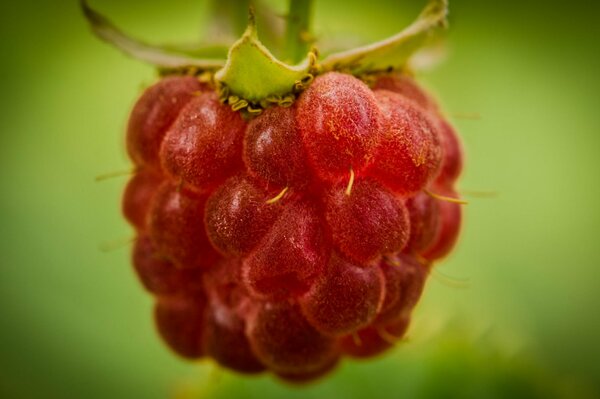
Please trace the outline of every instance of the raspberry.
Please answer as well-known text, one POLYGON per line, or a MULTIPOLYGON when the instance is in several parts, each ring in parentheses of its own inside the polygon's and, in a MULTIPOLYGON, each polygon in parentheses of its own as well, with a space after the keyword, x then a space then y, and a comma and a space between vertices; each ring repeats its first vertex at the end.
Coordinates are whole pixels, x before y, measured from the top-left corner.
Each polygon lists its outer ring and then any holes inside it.
POLYGON ((266 110, 261 117, 250 122, 245 136, 244 147, 244 160, 249 173, 262 180, 267 185, 271 184, 276 187, 282 188, 290 186, 295 187, 304 187, 311 179, 302 140, 295 119, 294 108, 275 107, 266 110))
POLYGON ((240 259, 232 259, 223 262, 206 273, 204 282, 209 299, 209 309, 205 318, 204 344, 207 354, 211 356, 221 364, 236 371, 247 373, 256 373, 264 370, 265 366, 258 361, 251 348, 246 332, 246 321, 244 314, 249 303, 248 293, 243 286, 238 284, 240 276, 240 259))
POLYGON ((203 223, 204 213, 204 205, 207 199, 180 189, 172 182, 166 181, 158 189, 153 198, 149 213, 149 234, 159 252, 172 261, 179 267, 183 268, 206 267, 210 266, 216 258, 216 252, 209 243, 203 223))
POLYGON ((422 251, 428 247, 433 241, 439 228, 440 220, 440 206, 439 201, 424 192, 420 192, 406 200, 406 207, 408 211, 410 224, 410 237, 406 245, 404 252, 417 253, 422 251))
POLYGON ((298 100, 297 121, 309 159, 316 174, 325 180, 335 180, 348 174, 350 170, 360 171, 370 162, 381 133, 381 122, 382 116, 373 93, 365 84, 351 76, 335 72, 321 75, 298 100))
POLYGON ((314 281, 324 270, 328 260, 330 249, 322 227, 323 219, 312 204, 301 202, 289 205, 278 220, 253 253, 246 258, 243 265, 244 281, 252 293, 257 297, 265 299, 283 299, 299 295, 307 291, 314 281))
POLYGON ((390 259, 383 259, 379 265, 383 273, 385 284, 385 297, 382 305, 374 324, 384 326, 388 323, 400 318, 406 318, 410 316, 410 312, 417 303, 421 295, 428 272, 427 265, 423 265, 413 257, 405 255, 401 255, 390 259))
POLYGON ((189 101, 165 136, 160 149, 160 159, 164 169, 174 180, 181 181, 185 184, 200 192, 205 192, 224 180, 238 170, 241 163, 242 138, 246 125, 239 114, 221 105, 215 92, 201 94, 189 101))
POLYGON ((133 251, 132 261, 137 274, 143 286, 150 292, 157 295, 174 295, 180 293, 201 293, 203 288, 202 285, 202 277, 200 269, 182 269, 177 267, 170 261, 157 251, 151 239, 145 235, 140 235, 136 240, 133 251))
POLYGON ((203 296, 176 296, 172 297, 159 297, 155 306, 155 320, 158 331, 163 339, 173 351, 183 357, 191 359, 202 357, 204 353, 202 342, 204 332, 203 325, 203 321, 205 313, 206 301, 203 296))
POLYGON ((442 118, 439 118, 439 129, 442 146, 444 150, 444 156, 439 173, 436 179, 435 183, 445 187, 451 187, 457 180, 462 170, 463 162, 463 153, 460 141, 454 129, 447 121, 442 118))
POLYGON ((195 92, 202 90, 203 86, 198 80, 191 77, 167 77, 146 91, 135 105, 130 117, 127 132, 127 149, 130 156, 137 165, 146 166, 157 169, 159 165, 158 154, 161 143, 167 130, 177 117, 184 105, 192 99, 195 92))
POLYGON ((363 266, 355 265, 337 256, 333 256, 324 272, 311 288, 300 300, 303 312, 310 323, 323 333, 329 335, 342 335, 350 333, 371 323, 381 308, 385 287, 384 275, 378 267, 370 265, 363 266))
POLYGON ((347 355, 356 358, 369 358, 379 354, 393 347, 397 340, 402 339, 408 328, 410 321, 408 318, 401 318, 385 326, 373 326, 360 330, 352 335, 343 337, 340 342, 341 351, 347 355))
MULTIPOLYGON (((440 221, 430 245, 421 253, 424 257, 432 261, 442 258, 450 253, 457 241, 461 225, 462 211, 460 205, 453 202, 439 201, 439 217, 440 221)), ((439 193, 449 197, 457 197, 456 191, 449 189, 438 188, 439 193)))
POLYGON ((339 362, 339 358, 334 358, 328 363, 322 366, 318 369, 312 372, 308 373, 284 373, 276 372, 276 375, 287 382, 295 384, 302 384, 318 378, 330 372, 337 366, 339 362))
POLYGON ((385 117, 384 133, 379 145, 375 160, 369 172, 397 193, 406 196, 414 195, 424 187, 428 185, 438 172, 442 157, 442 150, 439 134, 434 120, 428 113, 413 102, 400 94, 383 90, 374 92, 385 117))
POLYGON ((376 80, 373 86, 373 90, 385 90, 400 94, 405 98, 414 102, 426 111, 437 111, 438 107, 433 98, 426 93, 417 83, 414 79, 408 75, 384 75, 376 80))
MULTIPOLYGON (((374 87, 396 90, 370 89, 353 76, 327 72, 317 78, 290 108, 274 107, 247 122, 206 91, 188 100, 163 136, 157 168, 142 167, 131 180, 124 194, 123 213, 139 233, 134 252, 134 266, 145 288, 159 297, 156 309, 157 326, 162 337, 175 352, 190 359, 208 355, 227 368, 249 374, 270 370, 285 381, 301 382, 317 378, 334 368, 341 356, 370 357, 387 350, 406 333, 413 310, 423 290, 431 262, 448 254, 457 239, 461 205, 440 200, 441 196, 456 197, 453 187, 461 169, 462 153, 457 136, 440 114, 422 107, 432 103, 413 81, 402 75, 385 75, 374 87), (346 106, 333 100, 352 99, 346 106), (326 135, 339 131, 339 140, 326 135)), ((163 91, 176 80, 159 81, 163 91)))
POLYGON ((258 186, 247 177, 237 176, 228 180, 211 195, 206 205, 205 222, 208 236, 213 246, 224 255, 244 255, 249 253, 269 230, 281 211, 280 203, 268 204, 269 193, 258 186))
POLYGON ((151 198, 163 180, 162 176, 150 168, 144 168, 139 171, 131 178, 126 187, 123 197, 122 206, 122 210, 125 217, 137 230, 144 231, 147 225, 147 216, 151 198))
POLYGON ((410 228, 408 212, 401 198, 394 195, 376 182, 368 179, 363 179, 355 182, 350 190, 343 186, 338 185, 331 190, 326 200, 326 217, 332 232, 332 236, 336 245, 344 255, 359 262, 365 262, 373 259, 382 254, 398 252, 403 249, 408 240, 410 228))
MULTIPOLYGON (((136 171, 128 183, 122 200, 122 212, 137 234, 132 261, 142 286, 156 298, 155 319, 159 335, 174 352, 187 359, 210 357, 225 367, 247 375, 268 371, 288 382, 299 383, 314 380, 333 370, 343 357, 369 358, 386 351, 404 336, 434 262, 450 253, 457 240, 461 219, 461 206, 447 197, 457 198, 456 183, 463 166, 463 152, 459 138, 434 101, 412 77, 402 73, 407 57, 420 46, 422 38, 445 24, 445 0, 433 0, 409 32, 380 43, 319 59, 313 51, 294 67, 275 59, 258 40, 252 16, 245 34, 230 48, 228 61, 195 59, 192 54, 144 45, 127 38, 84 4, 84 10, 103 39, 111 36, 127 52, 155 63, 166 76, 144 92, 132 110, 127 132, 127 149, 136 171)), ((290 48, 289 59, 298 58, 290 48)))
POLYGON ((316 330, 306 319, 302 314, 299 307, 286 301, 276 303, 268 302, 261 304, 256 312, 249 320, 248 334, 252 347, 258 356, 269 368, 278 373, 289 375, 300 376, 317 372, 326 367, 337 358, 338 354, 334 338, 325 336, 316 330))

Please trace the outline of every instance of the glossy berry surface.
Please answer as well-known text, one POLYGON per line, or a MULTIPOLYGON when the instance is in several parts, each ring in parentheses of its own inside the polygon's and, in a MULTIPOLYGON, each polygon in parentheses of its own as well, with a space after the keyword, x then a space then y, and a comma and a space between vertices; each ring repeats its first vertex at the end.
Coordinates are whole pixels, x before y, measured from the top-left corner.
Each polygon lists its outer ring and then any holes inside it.
POLYGON ((220 102, 215 90, 193 77, 166 77, 145 91, 132 111, 127 134, 127 147, 136 171, 124 190, 122 206, 124 216, 137 233, 132 256, 134 269, 143 288, 156 298, 154 317, 159 336, 176 354, 188 359, 209 357, 228 369, 247 374, 270 372, 291 384, 311 381, 331 372, 344 357, 367 358, 383 353, 404 337, 434 261, 449 255, 457 240, 461 221, 461 205, 443 199, 458 196, 455 185, 463 166, 462 146, 454 128, 442 117, 436 103, 409 75, 381 75, 371 87, 355 77, 339 72, 328 72, 317 76, 290 107, 272 107, 251 118, 220 102))

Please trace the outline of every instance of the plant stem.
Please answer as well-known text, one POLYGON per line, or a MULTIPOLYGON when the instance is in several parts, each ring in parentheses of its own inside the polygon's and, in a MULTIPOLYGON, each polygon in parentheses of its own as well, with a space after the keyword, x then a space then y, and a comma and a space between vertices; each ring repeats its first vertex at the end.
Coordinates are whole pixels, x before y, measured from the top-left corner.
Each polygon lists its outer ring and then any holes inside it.
POLYGON ((311 42, 310 23, 311 21, 313 0, 290 0, 290 4, 287 19, 287 25, 285 39, 285 47, 283 52, 286 60, 294 64, 300 61, 305 57, 309 50, 311 42))

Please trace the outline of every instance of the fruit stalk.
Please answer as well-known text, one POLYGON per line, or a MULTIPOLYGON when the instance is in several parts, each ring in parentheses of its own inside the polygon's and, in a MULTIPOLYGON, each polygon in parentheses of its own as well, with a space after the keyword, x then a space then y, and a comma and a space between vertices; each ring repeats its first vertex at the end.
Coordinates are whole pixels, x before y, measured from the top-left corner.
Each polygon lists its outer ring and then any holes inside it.
POLYGON ((311 42, 310 25, 312 14, 313 0, 290 0, 289 12, 288 12, 286 32, 284 52, 284 57, 289 63, 294 64, 302 60, 306 55, 309 49, 311 42))

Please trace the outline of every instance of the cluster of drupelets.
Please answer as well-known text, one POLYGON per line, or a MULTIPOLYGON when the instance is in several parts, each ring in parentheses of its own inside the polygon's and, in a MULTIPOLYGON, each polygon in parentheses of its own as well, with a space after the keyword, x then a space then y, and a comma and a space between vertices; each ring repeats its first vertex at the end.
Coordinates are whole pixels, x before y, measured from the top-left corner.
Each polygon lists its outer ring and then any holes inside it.
POLYGON ((138 232, 132 260, 143 285, 156 297, 155 320, 162 338, 175 352, 187 358, 211 357, 224 366, 247 374, 269 370, 288 381, 310 381, 332 369, 343 355, 368 358, 389 348, 406 333, 413 308, 419 299, 432 262, 450 252, 456 240, 461 218, 460 206, 446 197, 456 197, 454 185, 463 164, 460 141, 431 98, 407 75, 381 75, 371 88, 351 75, 332 72, 318 76, 291 107, 272 107, 250 121, 220 102, 215 90, 193 77, 166 77, 145 92, 132 111, 127 138, 128 151, 136 166, 136 173, 127 186, 123 202, 124 214, 138 232))

